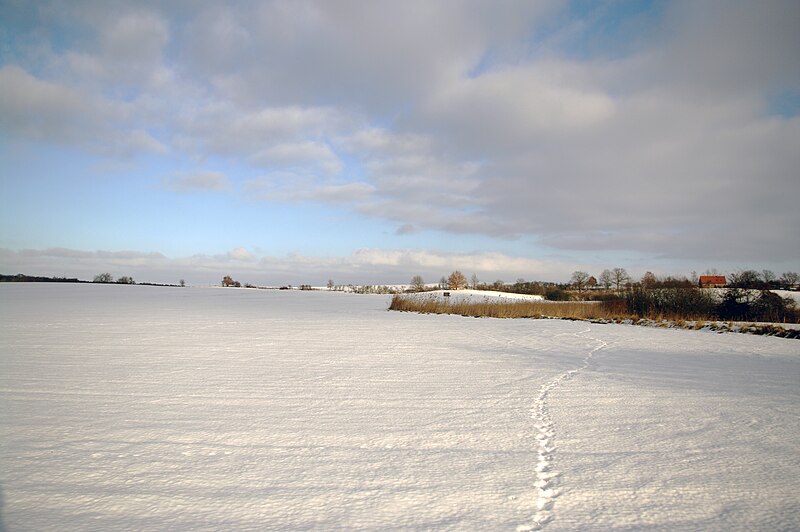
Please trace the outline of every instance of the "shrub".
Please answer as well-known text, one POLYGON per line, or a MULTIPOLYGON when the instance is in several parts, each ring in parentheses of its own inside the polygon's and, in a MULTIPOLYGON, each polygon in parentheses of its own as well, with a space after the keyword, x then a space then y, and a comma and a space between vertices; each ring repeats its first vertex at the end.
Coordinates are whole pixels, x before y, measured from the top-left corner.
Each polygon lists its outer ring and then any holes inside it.
POLYGON ((751 314, 756 321, 769 322, 774 322, 797 321, 795 305, 793 299, 785 299, 774 293, 769 291, 762 291, 758 298, 754 302, 751 306, 751 314))
POLYGON ((677 318, 683 319, 710 318, 714 316, 716 308, 716 302, 710 292, 697 288, 659 288, 648 290, 641 288, 635 288, 626 294, 625 300, 628 312, 641 317, 668 319, 677 318))
POLYGON ((564 290, 560 288, 556 287, 548 287, 545 291, 545 298, 550 301, 568 301, 570 298, 569 294, 564 290))

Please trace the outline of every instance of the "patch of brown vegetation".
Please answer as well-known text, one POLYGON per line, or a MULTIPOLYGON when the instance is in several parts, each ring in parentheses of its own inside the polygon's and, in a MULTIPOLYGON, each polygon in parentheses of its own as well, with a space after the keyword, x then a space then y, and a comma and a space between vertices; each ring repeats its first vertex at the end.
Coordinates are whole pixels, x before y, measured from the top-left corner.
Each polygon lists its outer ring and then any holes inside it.
POLYGON ((594 323, 621 323, 662 328, 675 328, 712 331, 720 333, 731 332, 775 336, 786 338, 800 338, 800 329, 785 329, 779 326, 770 324, 739 326, 729 323, 715 321, 709 322, 699 320, 692 322, 681 319, 643 318, 626 313, 625 301, 591 302, 557 302, 523 301, 472 302, 460 301, 451 302, 430 297, 419 297, 396 295, 392 298, 389 310, 435 314, 448 314, 472 317, 513 318, 528 318, 539 319, 548 318, 590 321, 594 323))
POLYGON ((558 318, 582 320, 603 319, 611 320, 627 318, 624 302, 556 302, 522 301, 474 302, 459 301, 451 302, 433 298, 406 297, 397 295, 392 298, 390 310, 406 311, 435 314, 450 314, 475 317, 518 318, 558 318))

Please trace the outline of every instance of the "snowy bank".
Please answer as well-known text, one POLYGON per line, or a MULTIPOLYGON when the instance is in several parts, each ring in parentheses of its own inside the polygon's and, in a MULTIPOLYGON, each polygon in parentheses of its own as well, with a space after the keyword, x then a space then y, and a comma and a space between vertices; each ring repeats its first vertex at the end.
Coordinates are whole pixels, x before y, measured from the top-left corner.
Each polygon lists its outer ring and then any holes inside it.
POLYGON ((404 294, 403 297, 407 297, 429 299, 433 299, 441 301, 477 303, 509 302, 510 301, 545 301, 544 297, 539 295, 521 294, 493 291, 489 291, 466 289, 461 290, 441 290, 404 294))

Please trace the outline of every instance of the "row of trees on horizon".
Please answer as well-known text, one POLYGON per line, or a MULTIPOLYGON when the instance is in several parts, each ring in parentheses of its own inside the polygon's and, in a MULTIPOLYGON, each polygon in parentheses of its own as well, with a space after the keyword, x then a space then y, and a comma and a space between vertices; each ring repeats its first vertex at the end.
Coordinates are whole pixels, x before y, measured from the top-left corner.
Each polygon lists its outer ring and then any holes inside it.
MULTIPOLYGON (((438 288, 457 290, 468 287, 501 291, 542 295, 550 301, 580 300, 601 300, 605 312, 612 313, 626 313, 632 316, 662 319, 667 318, 778 322, 797 322, 800 315, 796 301, 789 297, 784 298, 771 290, 797 288, 798 274, 786 271, 780 278, 769 271, 743 270, 729 275, 725 287, 720 290, 706 290, 701 287, 697 276, 693 273, 692 278, 668 276, 659 278, 649 271, 638 281, 633 281, 623 267, 601 272, 602 287, 589 281, 591 277, 587 272, 575 271, 569 284, 527 282, 522 279, 511 285, 498 281, 492 284, 479 283, 473 274, 471 285, 460 271, 455 271, 447 278, 443 277, 435 288, 425 284, 421 276, 413 276, 410 290, 420 292, 438 288)), ((712 270, 707 275, 716 275, 712 270)))
MULTIPOLYGON (((510 285, 499 279, 491 283, 480 282, 475 273, 469 280, 458 269, 447 276, 442 276, 438 283, 434 285, 427 284, 420 274, 413 276, 410 283, 410 290, 417 292, 435 289, 459 290, 466 288, 481 290, 491 290, 548 296, 569 290, 581 292, 591 289, 615 290, 617 292, 638 287, 647 289, 664 288, 690 288, 699 286, 700 278, 695 271, 688 276, 657 276, 648 270, 639 281, 634 280, 624 267, 603 270, 597 278, 584 271, 573 271, 569 283, 559 283, 519 280, 510 285)), ((795 272, 785 272, 778 277, 773 271, 765 269, 759 272, 754 270, 743 270, 728 274, 726 279, 728 287, 764 290, 773 289, 791 290, 797 287, 800 276, 795 272)), ((715 276, 721 275, 716 269, 709 269, 702 275, 715 276)))

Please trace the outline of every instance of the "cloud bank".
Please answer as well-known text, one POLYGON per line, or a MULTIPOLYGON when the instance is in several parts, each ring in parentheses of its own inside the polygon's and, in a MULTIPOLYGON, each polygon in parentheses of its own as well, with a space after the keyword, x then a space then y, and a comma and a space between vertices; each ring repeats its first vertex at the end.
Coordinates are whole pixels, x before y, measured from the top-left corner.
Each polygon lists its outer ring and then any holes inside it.
POLYGON ((76 277, 90 281, 98 273, 109 272, 115 278, 125 275, 141 281, 177 284, 180 279, 199 285, 218 284, 224 275, 230 275, 240 281, 266 286, 279 286, 284 284, 324 286, 330 278, 338 284, 409 284, 412 275, 421 275, 427 282, 434 283, 457 268, 469 275, 476 274, 481 281, 490 282, 500 279, 510 282, 522 277, 542 279, 557 278, 564 272, 575 268, 574 264, 518 258, 495 252, 448 253, 415 250, 359 249, 346 256, 311 256, 296 254, 281 256, 259 255, 241 246, 217 255, 197 255, 171 258, 157 252, 107 251, 85 251, 60 248, 18 251, 0 248, 0 267, 3 273, 9 272, 58 277, 76 277))

